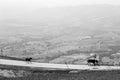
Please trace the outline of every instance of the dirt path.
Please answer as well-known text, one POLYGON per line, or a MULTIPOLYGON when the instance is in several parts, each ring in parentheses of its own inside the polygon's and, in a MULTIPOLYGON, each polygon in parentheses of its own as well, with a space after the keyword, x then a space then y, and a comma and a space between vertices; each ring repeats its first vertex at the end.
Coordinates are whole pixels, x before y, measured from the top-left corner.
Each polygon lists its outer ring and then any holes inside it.
POLYGON ((19 66, 26 67, 39 68, 43 69, 43 68, 47 69, 51 69, 64 70, 69 70, 67 69, 74 70, 114 70, 112 69, 117 70, 119 69, 120 71, 120 66, 95 66, 81 65, 74 65, 66 64, 68 65, 64 64, 56 64, 46 63, 42 63, 34 62, 28 63, 24 61, 9 60, 1 59, 0 60, 0 64, 3 65, 8 65, 19 66))

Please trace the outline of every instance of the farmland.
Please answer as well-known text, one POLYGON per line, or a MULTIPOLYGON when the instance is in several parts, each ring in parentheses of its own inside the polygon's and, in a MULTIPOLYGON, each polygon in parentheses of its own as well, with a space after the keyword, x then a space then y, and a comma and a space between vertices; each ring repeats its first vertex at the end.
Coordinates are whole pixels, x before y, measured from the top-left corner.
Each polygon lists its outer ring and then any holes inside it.
MULTIPOLYGON (((24 58, 32 57, 33 62, 53 64, 55 63, 58 64, 63 64, 67 63, 71 65, 86 65, 87 63, 86 61, 91 54, 96 54, 100 56, 100 60, 106 65, 111 66, 120 66, 120 6, 106 5, 87 5, 85 6, 68 7, 48 8, 50 9, 44 8, 36 9, 32 8, 33 10, 25 8, 23 9, 19 9, 19 7, 17 11, 17 7, 13 7, 9 6, 2 10, 3 15, 1 16, 0 14, 0 59, 7 58, 16 60, 20 61, 24 61, 26 59, 24 58)), ((65 71, 53 71, 55 72, 36 70, 28 69, 26 68, 22 70, 19 68, 7 66, 5 69, 1 64, 0 66, 0 80, 120 80, 120 72, 119 70, 97 71, 81 71, 77 73, 69 73, 65 71), (10 69, 7 68, 9 67, 10 69)), ((9 64, 13 63, 7 62, 5 63, 9 64)))
MULTIPOLYGON (((114 63, 118 62, 117 65, 119 65, 120 54, 120 42, 119 17, 120 15, 119 6, 103 5, 97 5, 89 6, 91 5, 87 6, 78 6, 74 7, 56 8, 50 8, 49 10, 45 8, 45 10, 41 9, 38 9, 32 12, 31 10, 29 13, 22 13, 25 11, 21 11, 19 14, 11 9, 11 13, 10 15, 4 14, 7 16, 6 17, 2 16, 0 16, 4 18, 0 22, 0 48, 2 51, 0 54, 4 56, 17 57, 15 58, 23 59, 26 57, 33 57, 33 61, 47 63, 58 63, 62 64, 66 62, 70 64, 86 64, 85 59, 92 53, 99 54, 102 59, 105 63, 109 62, 114 63), (11 16, 15 14, 17 16, 13 18, 11 16)), ((5 12, 6 13, 7 9, 5 12)))
MULTIPOLYGON (((55 36, 49 39, 40 38, 40 36, 35 36, 38 38, 33 38, 34 36, 17 35, 13 35, 6 38, 2 38, 1 41, 0 46, 3 51, 0 54, 4 56, 13 57, 17 58, 21 60, 23 59, 23 60, 27 57, 33 57, 33 61, 39 62, 50 63, 58 63, 63 64, 66 62, 70 64, 86 64, 85 59, 90 56, 91 53, 93 53, 97 54, 102 58, 103 62, 107 60, 110 61, 112 61, 112 63, 120 62, 119 60, 120 58, 119 54, 120 46, 119 42, 120 38, 120 36, 117 31, 115 32, 106 32, 106 31, 103 33, 95 34, 96 32, 87 31, 86 34, 82 35, 82 37, 80 37, 80 34, 73 34, 77 36, 73 38, 73 36, 72 38, 73 32, 72 35, 66 35, 65 37, 64 35, 55 37, 55 36), (92 37, 85 38, 88 36, 92 36, 92 37), (12 38, 16 41, 11 41, 12 38), (19 39, 22 41, 20 41, 16 40, 19 39), (88 35, 88 33, 92 33, 90 34, 88 35), (13 38, 18 38, 16 39, 13 38), (68 38, 69 36, 69 40, 68 38), (64 38, 63 37, 64 36, 64 38)), ((120 64, 118 63, 117 63, 118 65, 120 64)))

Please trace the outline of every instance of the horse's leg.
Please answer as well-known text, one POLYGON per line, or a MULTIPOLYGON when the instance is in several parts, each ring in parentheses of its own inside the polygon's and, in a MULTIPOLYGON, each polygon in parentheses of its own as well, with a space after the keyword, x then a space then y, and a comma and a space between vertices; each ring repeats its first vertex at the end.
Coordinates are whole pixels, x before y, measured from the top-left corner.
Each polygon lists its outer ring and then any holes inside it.
POLYGON ((31 64, 31 59, 29 59, 29 64, 31 64))
POLYGON ((32 61, 29 61, 29 65, 31 62, 32 61))
POLYGON ((96 64, 95 60, 93 63, 94 67, 96 64))
POLYGON ((87 65, 90 66, 90 62, 88 61, 87 60, 87 65))
POLYGON ((87 65, 90 66, 90 64, 91 63, 87 62, 87 65))
POLYGON ((97 65, 99 66, 99 61, 97 59, 96 64, 97 65))
POLYGON ((99 61, 97 61, 97 65, 99 66, 99 61))
POLYGON ((30 63, 28 59, 25 61, 29 64, 30 63))
POLYGON ((27 60, 28 65, 29 63, 29 61, 27 60))

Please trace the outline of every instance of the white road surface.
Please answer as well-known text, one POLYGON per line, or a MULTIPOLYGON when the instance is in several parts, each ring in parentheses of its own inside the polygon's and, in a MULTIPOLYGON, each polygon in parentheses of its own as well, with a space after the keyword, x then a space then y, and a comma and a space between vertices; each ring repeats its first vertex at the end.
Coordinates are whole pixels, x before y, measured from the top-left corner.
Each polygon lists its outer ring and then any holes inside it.
POLYGON ((64 69, 79 70, 112 70, 112 69, 116 70, 120 70, 120 66, 95 66, 81 65, 74 65, 66 64, 68 65, 64 64, 56 64, 46 63, 42 63, 34 62, 28 63, 24 61, 9 60, 1 59, 0 60, 0 65, 8 65, 19 66, 26 67, 37 68, 44 69, 42 68, 49 69, 64 69))

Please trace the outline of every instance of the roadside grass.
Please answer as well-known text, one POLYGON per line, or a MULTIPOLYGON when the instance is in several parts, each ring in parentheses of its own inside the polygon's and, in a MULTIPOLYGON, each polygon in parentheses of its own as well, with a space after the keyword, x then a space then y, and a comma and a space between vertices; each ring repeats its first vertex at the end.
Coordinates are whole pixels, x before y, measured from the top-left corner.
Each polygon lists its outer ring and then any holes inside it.
POLYGON ((93 71, 89 72, 83 72, 85 71, 81 72, 76 74, 77 73, 72 74, 74 73, 70 74, 72 73, 63 73, 65 72, 61 73, 57 72, 58 73, 55 72, 51 73, 45 72, 41 72, 33 73, 33 74, 26 77, 16 78, 8 78, 0 77, 1 80, 119 80, 120 78, 120 74, 116 72, 118 72, 119 71, 114 72, 110 71, 105 72, 103 71, 98 72, 94 71, 93 73, 93 71))
MULTIPOLYGON (((51 71, 47 70, 31 69, 24 68, 25 71, 28 71, 32 73, 28 75, 23 77, 14 77, 12 78, 0 77, 0 80, 120 80, 120 70, 116 70, 100 71, 90 71, 86 70, 82 71, 79 71, 75 73, 69 73, 69 69, 68 71, 60 70, 51 71)), ((19 68, 13 67, 13 69, 11 67, 12 71, 14 69, 15 70, 20 69, 20 66, 19 68)))

